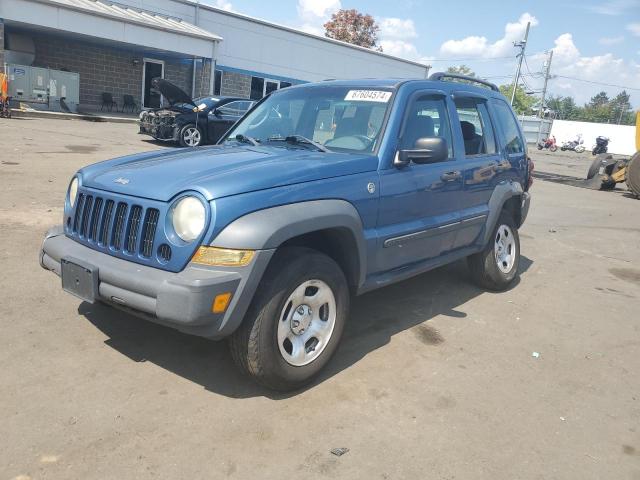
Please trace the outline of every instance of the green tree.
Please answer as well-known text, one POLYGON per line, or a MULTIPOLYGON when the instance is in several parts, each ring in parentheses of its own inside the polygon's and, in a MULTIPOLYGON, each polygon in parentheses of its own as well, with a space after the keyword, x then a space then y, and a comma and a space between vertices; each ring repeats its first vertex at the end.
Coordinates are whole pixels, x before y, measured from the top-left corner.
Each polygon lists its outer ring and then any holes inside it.
POLYGON ((446 73, 456 74, 468 76, 472 77, 476 77, 476 75, 474 71, 469 67, 463 64, 462 65, 456 66, 451 66, 447 68, 446 73))
MULTIPOLYGON (((532 113, 531 107, 539 101, 535 96, 528 95, 523 87, 519 85, 516 90, 513 105, 515 112, 519 115, 527 115, 532 113)), ((508 85, 502 85, 498 87, 500 91, 509 101, 513 90, 513 83, 508 85)))
POLYGON ((377 48, 378 52, 383 50, 378 44, 378 37, 379 27, 372 16, 367 14, 363 14, 354 9, 342 9, 331 15, 331 20, 324 24, 325 32, 325 36, 331 38, 367 48, 377 48))
POLYGON ((580 107, 577 106, 573 97, 568 96, 566 97, 550 95, 546 102, 548 108, 554 111, 557 119, 570 120, 575 119, 576 115, 579 113, 580 107))
POLYGON ((624 89, 611 101, 613 118, 612 119, 613 123, 628 125, 634 124, 635 120, 630 102, 630 96, 624 89))
POLYGON ((592 97, 588 105, 588 106, 595 107, 600 107, 608 105, 610 102, 608 95, 603 91, 600 92, 592 97))

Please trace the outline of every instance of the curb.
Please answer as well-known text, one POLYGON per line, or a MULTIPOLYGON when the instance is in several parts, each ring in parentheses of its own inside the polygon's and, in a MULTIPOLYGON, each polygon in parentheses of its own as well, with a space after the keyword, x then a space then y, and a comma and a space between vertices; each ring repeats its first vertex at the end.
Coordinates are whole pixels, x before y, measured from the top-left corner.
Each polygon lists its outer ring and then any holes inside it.
POLYGON ((44 118, 62 120, 80 120, 96 122, 125 123, 138 124, 138 118, 120 117, 113 117, 90 114, 80 114, 60 112, 12 109, 11 112, 13 116, 17 117, 40 118, 44 118))

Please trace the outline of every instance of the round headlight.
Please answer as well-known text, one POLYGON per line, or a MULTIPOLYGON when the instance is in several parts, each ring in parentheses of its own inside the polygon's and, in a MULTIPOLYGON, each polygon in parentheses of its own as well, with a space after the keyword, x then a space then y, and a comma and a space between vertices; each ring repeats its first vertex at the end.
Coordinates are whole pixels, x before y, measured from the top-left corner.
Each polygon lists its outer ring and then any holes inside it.
POLYGON ((184 242, 191 242, 200 236, 205 226, 206 215, 205 208, 201 201, 195 197, 185 197, 177 202, 173 208, 172 221, 175 232, 184 242))
POLYGON ((69 186, 68 193, 68 198, 71 208, 73 208, 76 200, 79 182, 77 177, 74 177, 71 182, 69 186))

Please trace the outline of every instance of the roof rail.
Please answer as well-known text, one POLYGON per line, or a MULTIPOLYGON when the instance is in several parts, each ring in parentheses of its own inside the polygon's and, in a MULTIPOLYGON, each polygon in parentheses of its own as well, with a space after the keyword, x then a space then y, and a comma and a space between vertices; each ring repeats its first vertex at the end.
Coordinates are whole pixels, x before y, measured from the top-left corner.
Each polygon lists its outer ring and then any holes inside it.
POLYGON ((488 81, 473 77, 459 74, 443 72, 434 72, 429 78, 429 80, 437 81, 441 81, 445 78, 459 79, 481 84, 488 87, 494 91, 499 92, 499 88, 495 84, 488 81))

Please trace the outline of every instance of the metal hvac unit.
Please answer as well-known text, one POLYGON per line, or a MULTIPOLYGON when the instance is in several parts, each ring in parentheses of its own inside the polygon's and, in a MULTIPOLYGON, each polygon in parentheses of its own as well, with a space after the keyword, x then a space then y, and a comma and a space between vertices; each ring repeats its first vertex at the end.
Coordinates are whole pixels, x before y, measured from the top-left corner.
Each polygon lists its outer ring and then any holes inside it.
POLYGON ((79 73, 52 70, 45 68, 11 64, 8 68, 9 80, 9 95, 15 101, 33 104, 36 108, 40 105, 54 111, 66 111, 65 106, 72 112, 76 112, 79 102, 79 73))

